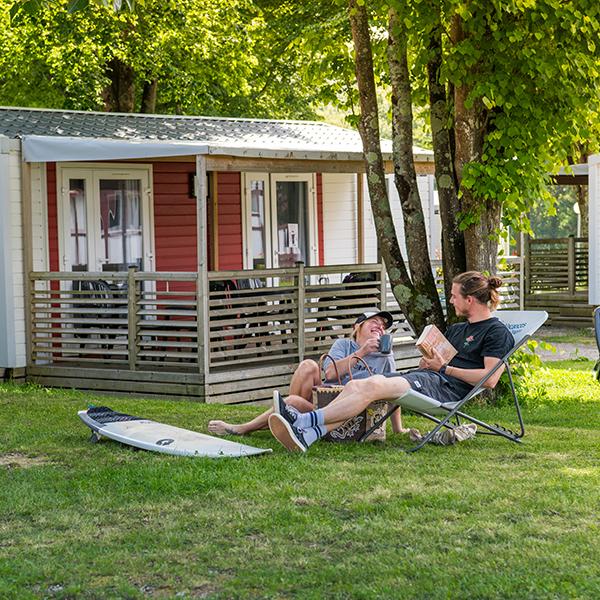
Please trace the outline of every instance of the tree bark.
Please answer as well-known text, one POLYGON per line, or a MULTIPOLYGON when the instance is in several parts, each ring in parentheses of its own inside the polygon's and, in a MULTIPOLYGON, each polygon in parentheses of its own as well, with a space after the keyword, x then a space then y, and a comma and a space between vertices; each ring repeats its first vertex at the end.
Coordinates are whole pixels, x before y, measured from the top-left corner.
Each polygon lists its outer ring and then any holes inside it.
POLYGON ((419 333, 426 324, 425 315, 414 287, 411 281, 398 243, 386 188, 384 167, 380 141, 377 100, 368 18, 365 6, 358 4, 358 0, 349 0, 349 14, 354 46, 354 57, 361 112, 359 122, 359 130, 362 140, 368 187, 380 252, 385 263, 394 294, 403 313, 415 332, 419 333))
MULTIPOLYGON (((465 242, 463 233, 459 228, 459 216, 461 212, 461 205, 458 195, 458 183, 454 167, 454 150, 453 137, 454 133, 448 100, 449 96, 445 86, 439 79, 442 65, 442 36, 443 30, 438 3, 432 3, 431 9, 436 18, 435 23, 429 33, 429 60, 427 64, 428 84, 430 107, 430 121, 434 154, 435 171, 442 229, 442 261, 444 276, 444 286, 446 298, 450 298, 453 277, 466 270, 465 242)), ((447 320, 453 323, 456 319, 453 305, 447 303, 447 320)))
POLYGON ((434 278, 428 248, 428 240, 422 205, 418 188, 413 152, 413 126, 412 97, 407 55, 407 35, 402 23, 394 9, 389 10, 388 44, 388 60, 392 91, 392 136, 395 183, 399 196, 404 218, 404 226, 408 263, 415 292, 421 299, 423 318, 429 323, 434 323, 444 330, 445 321, 434 278))
POLYGON ((146 114, 154 114, 156 110, 158 80, 153 78, 153 80, 144 82, 142 94, 141 107, 140 112, 146 114))
POLYGON ((103 97, 105 104, 105 110, 109 112, 121 112, 126 113, 135 111, 135 76, 134 69, 117 58, 114 58, 108 63, 106 73, 109 78, 111 83, 107 86, 103 92, 103 97))
MULTIPOLYGON (((501 212, 501 207, 499 202, 485 200, 478 197, 468 188, 461 186, 462 200, 462 209, 465 214, 477 217, 476 222, 469 224, 464 231, 466 263, 466 270, 486 271, 491 274, 496 273, 497 259, 498 235, 501 212)), ((487 112, 481 100, 468 101, 471 89, 468 84, 456 85, 454 101, 455 109, 455 168, 457 179, 460 185, 465 167, 471 163, 483 163, 483 151, 488 118, 487 112)), ((454 15, 452 27, 452 39, 455 44, 464 38, 461 18, 454 15)))

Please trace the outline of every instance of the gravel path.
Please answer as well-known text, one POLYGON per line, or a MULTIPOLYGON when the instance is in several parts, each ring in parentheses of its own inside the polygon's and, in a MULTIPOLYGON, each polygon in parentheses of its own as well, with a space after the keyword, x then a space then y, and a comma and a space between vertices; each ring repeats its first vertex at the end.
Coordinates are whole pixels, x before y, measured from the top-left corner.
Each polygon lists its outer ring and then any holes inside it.
POLYGON ((593 328, 588 328, 584 329, 562 328, 549 326, 544 328, 534 336, 534 339, 548 341, 556 348, 556 352, 544 350, 539 350, 538 353, 543 360, 562 360, 573 359, 584 357, 594 361, 598 360, 599 352, 596 343, 593 328), (560 341, 560 338, 567 337, 572 338, 577 337, 578 339, 572 339, 567 342, 560 341))

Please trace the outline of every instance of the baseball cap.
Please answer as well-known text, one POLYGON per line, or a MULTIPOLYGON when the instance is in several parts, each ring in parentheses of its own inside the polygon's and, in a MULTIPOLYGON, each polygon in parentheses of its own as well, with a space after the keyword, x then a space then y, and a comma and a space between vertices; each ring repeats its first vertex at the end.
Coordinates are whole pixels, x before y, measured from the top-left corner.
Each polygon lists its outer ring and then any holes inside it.
POLYGON ((393 323, 393 318, 391 314, 386 311, 379 311, 376 309, 369 309, 364 312, 358 316, 354 324, 357 325, 371 318, 377 317, 381 317, 385 322, 385 328, 387 329, 391 327, 393 323))

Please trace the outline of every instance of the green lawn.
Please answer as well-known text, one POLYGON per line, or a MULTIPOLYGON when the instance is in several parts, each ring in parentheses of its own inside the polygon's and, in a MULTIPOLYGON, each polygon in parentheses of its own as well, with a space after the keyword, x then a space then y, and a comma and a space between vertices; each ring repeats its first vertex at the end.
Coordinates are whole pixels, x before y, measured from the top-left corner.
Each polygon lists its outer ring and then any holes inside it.
MULTIPOLYGON (((591 378, 591 361, 555 362, 539 374, 549 382, 549 395, 542 403, 530 397, 524 411, 528 432, 522 445, 482 436, 451 448, 429 447, 413 455, 399 451, 408 440, 392 435, 385 444, 317 444, 304 456, 287 454, 265 432, 245 439, 255 445, 275 448, 271 456, 219 460, 175 458, 139 451, 108 441, 93 445, 75 413, 89 402, 202 431, 210 417, 245 418, 256 413, 257 408, 209 406, 190 403, 104 397, 79 393, 0 385, 0 569, 0 598, 503 598, 600 598, 600 385, 591 378)), ((506 415, 505 409, 477 409, 482 418, 495 421, 506 415)), ((410 417, 408 424, 423 428, 424 422, 410 417)))

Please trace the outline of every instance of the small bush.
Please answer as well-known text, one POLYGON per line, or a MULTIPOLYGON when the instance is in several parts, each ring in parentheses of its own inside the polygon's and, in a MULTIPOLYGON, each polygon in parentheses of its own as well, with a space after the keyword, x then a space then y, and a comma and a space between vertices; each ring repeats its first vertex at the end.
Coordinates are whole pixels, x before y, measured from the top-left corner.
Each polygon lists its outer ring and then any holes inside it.
MULTIPOLYGON (((534 376, 543 366, 542 360, 536 352, 538 348, 555 352, 557 348, 546 342, 529 339, 524 348, 515 352, 510 362, 514 385, 520 403, 524 406, 534 406, 547 399, 548 393, 544 380, 534 376)), ((513 400, 510 385, 509 375, 506 371, 502 376, 496 387, 486 400, 490 404, 497 406, 505 406, 511 404, 513 400)))

